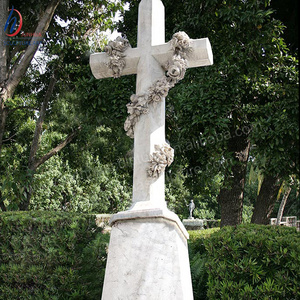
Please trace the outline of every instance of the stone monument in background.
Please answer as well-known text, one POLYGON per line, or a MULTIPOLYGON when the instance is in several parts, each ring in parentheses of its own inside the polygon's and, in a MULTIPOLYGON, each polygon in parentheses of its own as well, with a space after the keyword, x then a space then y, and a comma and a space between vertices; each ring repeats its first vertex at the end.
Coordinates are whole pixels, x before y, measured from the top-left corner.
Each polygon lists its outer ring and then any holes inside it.
POLYGON ((164 6, 160 0, 142 0, 139 5, 138 31, 137 48, 131 48, 127 39, 119 38, 107 46, 104 53, 96 53, 91 55, 90 60, 91 69, 95 77, 99 79, 110 77, 117 77, 130 74, 137 74, 136 94, 131 96, 130 102, 127 106, 129 115, 124 126, 128 136, 134 138, 134 170, 132 206, 126 211, 113 215, 110 221, 112 227, 103 289, 102 300, 138 300, 143 299, 160 300, 192 300, 193 296, 187 245, 188 233, 176 214, 168 210, 165 200, 164 187, 165 179, 164 172, 166 167, 172 163, 174 151, 165 140, 165 99, 170 88, 183 78, 187 68, 210 65, 214 62, 210 44, 207 38, 195 40, 191 39, 183 32, 175 33, 170 43, 165 43, 165 23, 164 6))

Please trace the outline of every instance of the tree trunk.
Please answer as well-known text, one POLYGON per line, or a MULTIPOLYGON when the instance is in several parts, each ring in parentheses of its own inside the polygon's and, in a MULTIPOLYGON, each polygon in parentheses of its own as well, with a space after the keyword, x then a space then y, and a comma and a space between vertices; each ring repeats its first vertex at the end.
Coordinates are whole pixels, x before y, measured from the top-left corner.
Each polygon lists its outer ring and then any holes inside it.
POLYGON ((245 180, 247 163, 249 155, 250 143, 248 138, 248 134, 246 134, 241 130, 235 130, 235 132, 231 133, 231 137, 228 141, 228 151, 231 152, 234 157, 232 157, 234 163, 230 170, 226 169, 223 185, 218 196, 218 200, 221 210, 221 227, 226 226, 239 225, 242 221, 242 217, 243 203, 245 180))
POLYGON ((290 186, 284 194, 279 208, 277 216, 276 225, 280 225, 280 223, 282 219, 284 210, 286 203, 291 191, 291 187, 290 186))
MULTIPOLYGON (((7 83, 12 95, 28 68, 39 46, 40 37, 36 36, 33 36, 30 43, 27 47, 25 51, 22 55, 21 62, 18 64, 13 66, 12 70, 10 70, 11 75, 8 79, 7 83)), ((42 36, 44 36, 49 26, 56 9, 58 5, 61 0, 52 0, 47 7, 40 19, 35 30, 35 32, 41 33, 42 36)))
POLYGON ((263 180, 260 191, 255 204, 253 213, 251 221, 251 223, 268 225, 269 223, 270 216, 273 210, 281 183, 279 178, 271 176, 266 176, 263 180))
POLYGON ((56 80, 53 74, 50 80, 47 91, 44 98, 39 114, 39 118, 37 119, 36 124, 34 135, 31 146, 31 149, 29 154, 28 167, 31 171, 32 170, 35 163, 36 158, 36 154, 39 147, 41 135, 42 133, 42 128, 46 114, 47 107, 53 93, 54 88, 56 81, 56 80))
MULTIPOLYGON (((7 75, 8 71, 7 66, 8 50, 8 46, 7 46, 4 41, 8 38, 7 37, 4 30, 4 26, 6 22, 8 15, 8 9, 9 1, 7 0, 1 0, 0 5, 0 22, 1 26, 0 35, 0 42, 1 40, 0 47, 0 84, 7 80, 7 75)), ((0 90, 3 87, 0 85, 0 90)), ((0 91, 1 94, 1 90, 0 91)))
MULTIPOLYGON (((38 48, 38 40, 41 37, 33 37, 30 44, 23 53, 19 53, 19 63, 14 65, 11 70, 8 70, 8 56, 11 60, 15 57, 9 56, 8 48, 3 41, 7 38, 2 26, 0 33, 0 106, 0 155, 2 149, 3 137, 8 113, 8 109, 5 107, 5 103, 9 98, 13 97, 16 88, 22 79, 28 68, 38 48)), ((41 33, 43 37, 46 31, 47 31, 55 11, 58 5, 61 0, 53 0, 49 4, 39 21, 35 30, 35 32, 41 33)), ((0 24, 5 24, 8 16, 8 0, 1 0, 0 5, 0 24)), ((17 47, 10 52, 17 54, 15 51, 17 47)))
POLYGON ((0 207, 2 211, 7 211, 6 207, 2 198, 2 193, 0 189, 0 207))
POLYGON ((4 42, 7 38, 4 31, 4 25, 6 22, 8 14, 8 0, 2 0, 0 6, 0 22, 1 26, 0 35, 0 153, 1 153, 3 134, 4 136, 5 125, 8 112, 5 107, 5 103, 7 95, 5 84, 7 80, 8 72, 7 64, 8 50, 8 46, 6 46, 4 42))

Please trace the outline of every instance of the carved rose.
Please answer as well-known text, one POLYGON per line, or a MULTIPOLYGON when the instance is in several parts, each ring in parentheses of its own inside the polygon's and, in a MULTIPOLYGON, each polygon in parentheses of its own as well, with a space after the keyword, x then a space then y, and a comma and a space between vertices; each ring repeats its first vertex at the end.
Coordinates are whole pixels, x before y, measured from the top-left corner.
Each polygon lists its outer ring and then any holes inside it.
POLYGON ((144 95, 137 95, 133 94, 130 99, 131 99, 131 101, 128 105, 127 103, 127 110, 130 115, 134 115, 139 116, 142 114, 148 113, 148 110, 146 96, 144 95))
POLYGON ((174 155, 174 151, 170 146, 170 145, 166 143, 161 146, 157 145, 155 145, 155 149, 156 151, 151 155, 150 156, 150 162, 149 160, 150 165, 149 169, 147 171, 149 177, 157 178, 161 172, 162 173, 165 170, 166 166, 170 166, 173 161, 174 155))
POLYGON ((186 71, 186 64, 185 60, 180 58, 176 58, 169 67, 167 72, 167 76, 171 77, 172 79, 181 80, 183 79, 186 71))
POLYGON ((113 49, 118 51, 123 52, 129 47, 130 47, 130 45, 129 41, 125 38, 119 36, 119 37, 116 38, 115 41, 111 42, 113 49))
POLYGON ((133 120, 135 119, 130 117, 132 116, 128 116, 124 124, 124 129, 126 132, 127 136, 131 137, 129 138, 134 138, 134 125, 137 123, 133 120))
POLYGON ((124 52, 130 45, 129 41, 125 38, 123 38, 119 36, 113 41, 109 41, 108 45, 104 48, 104 50, 109 56, 114 55, 115 55, 119 52, 120 53, 124 52))
POLYGON ((109 61, 108 66, 113 72, 114 79, 115 78, 117 78, 121 76, 121 73, 124 68, 126 64, 126 63, 124 59, 121 59, 121 56, 112 56, 109 61))
POLYGON ((188 35, 184 32, 180 31, 182 32, 175 33, 172 38, 171 43, 172 47, 176 54, 179 52, 185 53, 189 52, 190 48, 190 39, 188 35))

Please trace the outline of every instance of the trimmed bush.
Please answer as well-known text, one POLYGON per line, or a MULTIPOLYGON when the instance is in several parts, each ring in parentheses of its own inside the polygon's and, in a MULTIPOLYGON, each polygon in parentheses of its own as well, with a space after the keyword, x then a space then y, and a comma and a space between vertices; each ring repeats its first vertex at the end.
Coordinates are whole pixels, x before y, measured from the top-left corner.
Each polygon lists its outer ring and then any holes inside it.
POLYGON ((208 271, 206 265, 208 262, 208 254, 204 242, 207 239, 215 232, 219 231, 221 228, 214 228, 210 229, 195 231, 189 231, 190 238, 189 238, 188 242, 191 273, 193 288, 194 300, 202 300, 207 299, 207 291, 208 271))
POLYGON ((109 235, 101 233, 101 228, 96 227, 94 215, 54 212, 36 212, 9 212, 0 214, 0 299, 100 299, 101 295, 106 261, 106 251, 109 239, 109 235))
POLYGON ((275 299, 300 299, 300 236, 296 229, 287 227, 252 225, 242 225, 235 227, 225 227, 212 235, 204 241, 205 247, 207 251, 208 287, 207 295, 209 299, 275 299))

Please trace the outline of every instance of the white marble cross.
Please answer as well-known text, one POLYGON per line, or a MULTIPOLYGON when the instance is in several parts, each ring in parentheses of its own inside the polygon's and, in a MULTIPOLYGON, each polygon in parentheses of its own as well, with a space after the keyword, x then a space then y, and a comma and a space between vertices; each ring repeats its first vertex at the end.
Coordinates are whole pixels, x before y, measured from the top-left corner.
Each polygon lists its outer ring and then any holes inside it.
MULTIPOLYGON (((142 0, 139 5, 138 31, 137 48, 128 48, 124 53, 124 59, 126 64, 120 75, 137 74, 136 85, 136 95, 141 95, 147 92, 154 83, 165 75, 165 69, 162 67, 174 56, 174 52, 170 43, 165 43, 165 18, 164 7, 161 0, 142 0)), ((165 208, 164 181, 165 181, 164 172, 161 172, 158 177, 149 177, 147 173, 149 166, 149 158, 155 151, 155 145, 163 145, 165 142, 165 98, 161 101, 149 107, 149 113, 141 115, 134 128, 134 164, 133 197, 131 210, 139 210, 155 208, 165 208)), ((213 56, 209 40, 206 38, 201 39, 190 40, 191 53, 187 56, 187 68, 211 65, 213 62, 213 56)), ((112 69, 108 67, 109 57, 106 53, 95 53, 90 56, 90 64, 93 75, 98 79, 110 77, 114 76, 112 69)))

